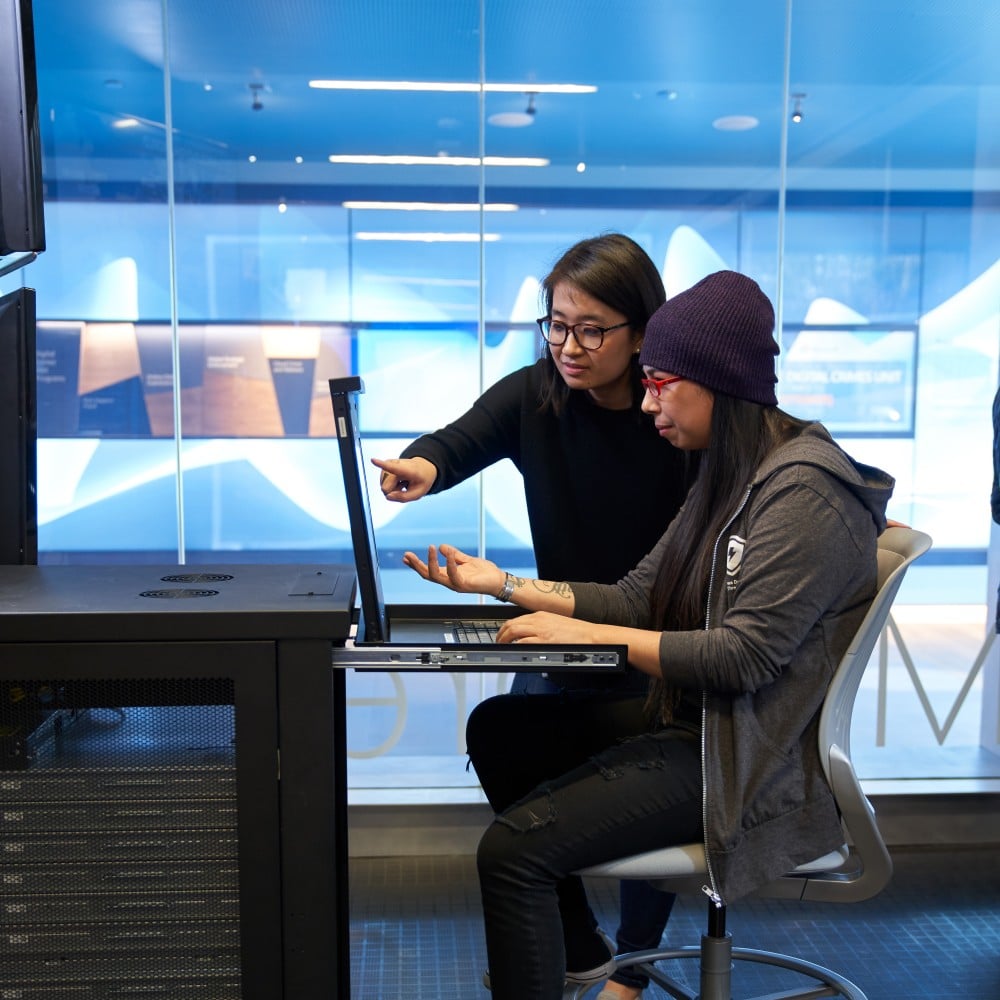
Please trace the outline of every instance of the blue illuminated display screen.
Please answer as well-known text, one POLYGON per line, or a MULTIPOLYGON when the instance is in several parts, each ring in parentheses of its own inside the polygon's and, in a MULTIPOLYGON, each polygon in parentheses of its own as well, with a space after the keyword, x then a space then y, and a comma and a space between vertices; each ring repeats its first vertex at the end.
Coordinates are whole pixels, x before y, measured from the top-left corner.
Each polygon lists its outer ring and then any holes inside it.
POLYGON ((798 416, 822 421, 837 436, 913 437, 914 430, 917 356, 917 330, 915 326, 897 325, 887 329, 864 327, 786 327, 783 336, 778 390, 780 406, 798 416))

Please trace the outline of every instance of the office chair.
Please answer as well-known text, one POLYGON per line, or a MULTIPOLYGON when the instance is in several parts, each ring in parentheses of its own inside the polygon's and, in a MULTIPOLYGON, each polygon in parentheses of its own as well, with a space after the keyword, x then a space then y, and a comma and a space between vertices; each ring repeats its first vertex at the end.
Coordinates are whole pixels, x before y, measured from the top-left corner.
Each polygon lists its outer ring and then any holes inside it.
MULTIPOLYGON (((886 886, 892 874, 892 862, 853 767, 850 752, 850 725, 857 691, 871 653, 885 625, 895 596, 910 564, 932 546, 929 535, 906 527, 889 527, 878 540, 878 590, 867 613, 834 674, 822 708, 819 729, 819 749, 825 773, 836 800, 850 845, 806 864, 756 891, 758 896, 850 903, 871 898, 886 886)), ((617 968, 639 967, 675 1000, 731 1000, 732 959, 779 967, 809 977, 812 981, 800 988, 756 998, 761 1000, 792 1000, 796 998, 844 997, 848 1000, 868 1000, 862 990, 835 972, 792 956, 733 946, 725 927, 726 911, 708 900, 708 927, 699 946, 631 952, 616 957, 617 968), (654 966, 657 961, 700 958, 700 991, 695 994, 654 966)), ((664 848, 594 866, 577 872, 581 876, 646 879, 662 891, 702 893, 707 867, 702 843, 664 848)), ((563 1000, 580 1000, 592 988, 567 985, 563 1000)))

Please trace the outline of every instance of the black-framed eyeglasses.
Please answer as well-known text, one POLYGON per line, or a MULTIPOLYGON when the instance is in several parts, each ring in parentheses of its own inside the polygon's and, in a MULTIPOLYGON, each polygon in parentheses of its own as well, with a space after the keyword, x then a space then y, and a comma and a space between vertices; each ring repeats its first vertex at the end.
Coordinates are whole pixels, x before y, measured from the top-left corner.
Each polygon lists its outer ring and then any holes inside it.
POLYGON ((571 333, 581 348, 590 351, 597 350, 602 346, 605 334, 614 330, 631 325, 627 321, 603 328, 593 324, 581 323, 570 325, 547 316, 538 319, 537 323, 543 337, 550 345, 559 346, 565 343, 571 333))
POLYGON ((641 380, 641 384, 646 391, 655 398, 659 397, 661 393, 661 389, 666 386, 686 379, 684 376, 671 376, 663 379, 659 379, 645 378, 641 380))

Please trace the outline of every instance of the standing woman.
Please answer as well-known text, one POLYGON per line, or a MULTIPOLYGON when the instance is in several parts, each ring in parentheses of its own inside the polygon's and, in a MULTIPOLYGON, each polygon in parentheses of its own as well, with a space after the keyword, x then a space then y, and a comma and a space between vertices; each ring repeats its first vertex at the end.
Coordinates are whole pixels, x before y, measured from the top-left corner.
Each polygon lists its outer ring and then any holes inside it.
POLYGON ((646 374, 643 406, 661 435, 683 450, 703 450, 698 475, 683 508, 648 556, 615 586, 521 579, 448 546, 429 549, 427 563, 410 552, 403 559, 422 576, 462 593, 505 594, 530 612, 503 625, 500 641, 626 644, 631 664, 651 677, 648 699, 592 698, 566 709, 557 696, 498 695, 476 706, 467 726, 469 753, 496 817, 479 844, 478 861, 493 993, 498 1000, 557 1000, 562 994, 566 940, 580 953, 602 954, 577 870, 625 855, 698 840, 705 844, 710 892, 723 904, 840 845, 843 833, 817 748, 818 719, 828 683, 877 590, 876 539, 886 526, 885 509, 894 484, 890 475, 852 460, 819 424, 798 420, 776 407, 774 311, 755 281, 723 270, 669 300, 649 320, 640 358, 646 374))
POLYGON ((450 424, 411 443, 398 459, 372 459, 383 472, 380 488, 388 500, 405 503, 446 490, 504 459, 510 459, 522 474, 537 571, 543 578, 584 578, 614 583, 647 553, 681 505, 688 486, 686 456, 660 437, 640 408, 643 394, 638 356, 648 318, 666 299, 658 268, 639 245, 627 236, 611 233, 580 241, 564 253, 541 284, 546 315, 537 321, 548 346, 540 360, 504 377, 478 399, 470 410, 450 424), (630 516, 609 520, 605 513, 628 502, 630 516))
MULTIPOLYGON (((697 462, 663 438, 640 408, 643 395, 638 357, 648 319, 666 298, 657 266, 633 239, 613 232, 583 240, 564 253, 541 284, 546 315, 537 321, 548 346, 540 361, 509 374, 484 393, 468 412, 446 427, 416 440, 395 460, 372 459, 383 470, 381 488, 388 500, 406 503, 450 488, 503 459, 510 459, 522 474, 537 573, 547 579, 586 579, 611 584, 626 574, 654 545, 683 502, 697 462)), ((659 944, 675 898, 640 881, 621 883, 621 922, 616 939, 620 952, 648 948, 659 944)), ((646 677, 630 669, 622 675, 558 674, 558 684, 536 673, 517 674, 511 690, 521 693, 645 691, 646 677)), ((609 969, 607 946, 599 956, 574 954, 568 942, 570 977, 577 982, 603 980, 609 969)), ((638 997, 649 979, 630 969, 616 978, 621 997, 638 997)))

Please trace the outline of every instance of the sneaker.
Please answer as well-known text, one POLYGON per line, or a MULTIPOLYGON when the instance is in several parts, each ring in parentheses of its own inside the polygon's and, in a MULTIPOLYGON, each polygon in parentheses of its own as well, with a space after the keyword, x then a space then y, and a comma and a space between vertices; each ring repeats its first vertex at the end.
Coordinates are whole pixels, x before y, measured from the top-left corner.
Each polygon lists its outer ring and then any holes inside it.
MULTIPOLYGON (((599 927, 597 931, 608 949, 609 953, 609 959, 601 965, 588 970, 580 971, 566 971, 566 984, 574 986, 591 986, 608 978, 616 969, 615 955, 616 949, 616 943, 599 927)), ((491 990, 490 975, 488 968, 484 973, 482 979, 483 985, 487 990, 491 990)))

